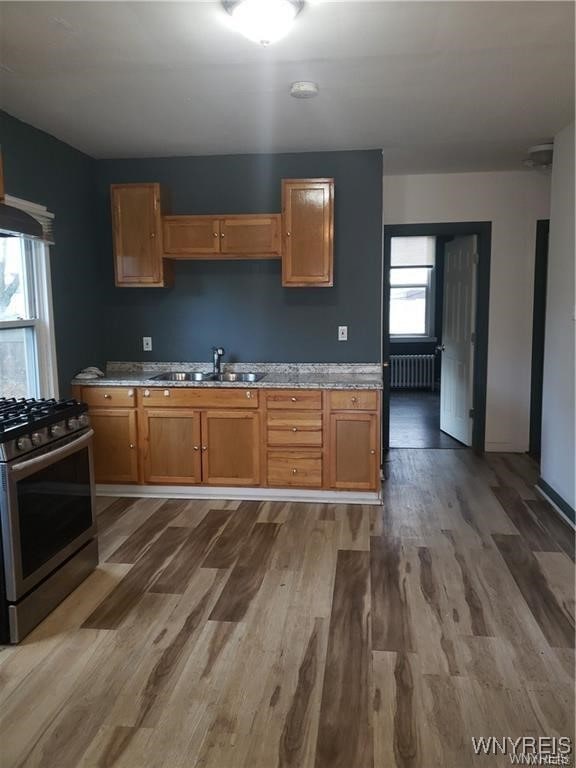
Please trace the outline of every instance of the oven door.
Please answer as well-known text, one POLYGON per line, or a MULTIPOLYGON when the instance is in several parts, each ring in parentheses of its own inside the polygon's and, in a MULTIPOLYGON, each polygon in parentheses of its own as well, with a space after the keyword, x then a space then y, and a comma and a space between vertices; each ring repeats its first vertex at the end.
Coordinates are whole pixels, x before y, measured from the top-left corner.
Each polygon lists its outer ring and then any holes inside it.
POLYGON ((42 449, 23 461, 14 460, 2 466, 2 496, 1 517, 4 564, 7 597, 9 601, 17 601, 96 534, 92 447, 93 430, 89 430, 80 436, 72 436, 59 441, 57 445, 42 449))

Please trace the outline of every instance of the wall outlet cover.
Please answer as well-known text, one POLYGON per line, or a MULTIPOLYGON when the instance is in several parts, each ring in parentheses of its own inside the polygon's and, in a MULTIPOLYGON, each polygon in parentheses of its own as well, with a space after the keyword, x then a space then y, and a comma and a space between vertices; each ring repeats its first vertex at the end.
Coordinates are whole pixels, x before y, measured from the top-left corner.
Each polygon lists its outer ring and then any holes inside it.
POLYGON ((348 326, 339 326, 338 329, 338 341, 347 341, 348 339, 348 326))
POLYGON ((142 339, 143 347, 143 351, 152 351, 152 337, 143 337, 142 339))

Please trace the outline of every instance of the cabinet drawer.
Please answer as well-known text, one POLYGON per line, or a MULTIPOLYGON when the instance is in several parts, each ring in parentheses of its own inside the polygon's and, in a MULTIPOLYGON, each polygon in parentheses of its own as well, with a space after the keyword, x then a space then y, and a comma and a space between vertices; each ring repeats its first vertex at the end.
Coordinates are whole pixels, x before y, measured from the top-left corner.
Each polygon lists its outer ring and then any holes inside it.
POLYGON ((268 392, 266 396, 267 407, 269 410, 284 409, 307 410, 321 410, 322 406, 322 390, 296 390, 280 390, 268 392))
POLYGON ((346 391, 330 391, 329 396, 330 410, 357 410, 376 411, 378 408, 378 391, 348 390, 346 391))
POLYGON ((81 400, 92 407, 122 407, 124 408, 136 406, 136 399, 135 395, 136 391, 134 388, 120 387, 82 387, 81 400))
POLYGON ((307 453, 292 451, 268 451, 267 470, 268 485, 284 487, 290 486, 307 487, 314 487, 318 488, 322 486, 322 455, 320 451, 307 453))
POLYGON ((164 407, 227 408, 257 408, 259 400, 258 390, 239 388, 220 390, 209 388, 141 388, 139 396, 139 403, 145 407, 164 407))
POLYGON ((267 426, 268 445, 273 446, 298 446, 321 447, 323 443, 322 428, 322 416, 321 412, 309 411, 300 412, 294 411, 273 411, 268 413, 267 426))

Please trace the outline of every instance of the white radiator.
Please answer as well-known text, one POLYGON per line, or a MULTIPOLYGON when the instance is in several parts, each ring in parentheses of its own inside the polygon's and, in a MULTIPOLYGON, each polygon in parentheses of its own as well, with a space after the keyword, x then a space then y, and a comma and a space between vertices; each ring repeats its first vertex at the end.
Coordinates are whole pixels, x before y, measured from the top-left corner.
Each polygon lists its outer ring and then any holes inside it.
POLYGON ((435 356, 431 354, 419 355, 390 355, 390 384, 391 388, 406 388, 410 389, 423 388, 429 388, 434 390, 434 364, 435 356))

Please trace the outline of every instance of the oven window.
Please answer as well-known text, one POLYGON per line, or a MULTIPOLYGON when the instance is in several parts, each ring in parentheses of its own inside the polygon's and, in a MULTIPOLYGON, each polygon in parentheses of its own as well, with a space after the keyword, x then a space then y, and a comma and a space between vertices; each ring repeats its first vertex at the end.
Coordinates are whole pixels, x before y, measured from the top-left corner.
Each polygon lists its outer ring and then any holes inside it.
POLYGON ((21 546, 22 574, 24 578, 28 577, 92 525, 92 512, 90 486, 89 451, 85 448, 22 480, 17 483, 19 525, 21 546))

